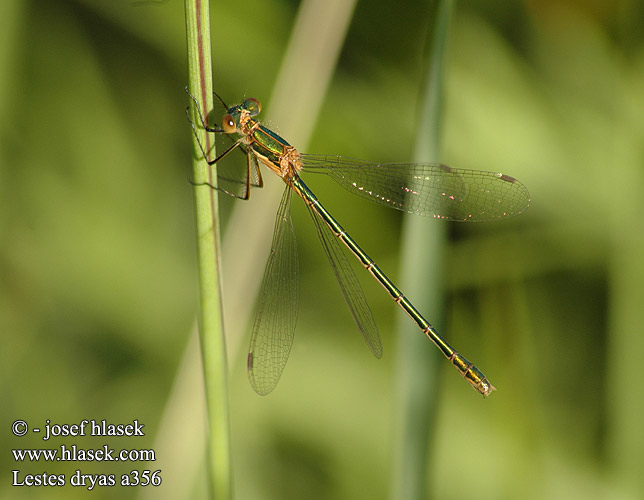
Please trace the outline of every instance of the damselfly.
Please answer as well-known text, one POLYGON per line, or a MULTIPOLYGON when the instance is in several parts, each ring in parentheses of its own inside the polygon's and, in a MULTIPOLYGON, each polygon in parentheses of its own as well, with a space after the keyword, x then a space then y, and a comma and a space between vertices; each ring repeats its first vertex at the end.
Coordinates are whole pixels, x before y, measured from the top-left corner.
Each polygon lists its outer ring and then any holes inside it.
POLYGON ((293 343, 298 301, 298 267, 295 234, 289 210, 292 191, 305 202, 316 227, 318 235, 352 315, 370 350, 379 359, 383 353, 378 330, 360 284, 339 242, 343 243, 350 251, 477 391, 486 397, 495 389, 480 370, 452 348, 326 209, 300 177, 302 172, 321 173, 329 176, 350 192, 384 205, 407 212, 452 221, 486 221, 503 219, 522 213, 530 204, 529 192, 521 182, 505 174, 452 168, 441 164, 422 164, 400 163, 379 164, 336 156, 302 154, 276 133, 262 125, 255 118, 261 111, 260 101, 250 98, 230 108, 217 96, 227 110, 219 127, 206 124, 196 99, 189 94, 196 105, 201 124, 207 132, 239 136, 231 146, 211 161, 200 142, 201 152, 209 165, 213 165, 238 148, 246 154, 246 168, 237 170, 217 165, 217 189, 234 197, 249 199, 251 187, 263 186, 259 163, 281 177, 286 186, 277 214, 271 250, 261 285, 260 300, 253 327, 247 361, 247 366, 251 385, 258 394, 265 395, 273 390, 281 377, 293 343))

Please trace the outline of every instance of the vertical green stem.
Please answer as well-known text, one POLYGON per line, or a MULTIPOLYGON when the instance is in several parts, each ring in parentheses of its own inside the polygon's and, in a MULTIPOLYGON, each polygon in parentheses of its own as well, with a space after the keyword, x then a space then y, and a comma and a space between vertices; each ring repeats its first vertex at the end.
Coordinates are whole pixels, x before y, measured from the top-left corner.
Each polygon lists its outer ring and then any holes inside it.
MULTIPOLYGON (((443 362, 442 358, 428 339, 418 334, 417 328, 405 317, 401 317, 398 324, 398 348, 396 366, 396 426, 397 432, 394 455, 392 498, 399 500, 428 499, 427 487, 428 450, 434 418, 437 395, 437 379, 439 363, 443 362)), ((446 230, 443 224, 433 224, 414 216, 406 216, 403 225, 401 282, 407 296, 419 306, 429 320, 440 329, 443 307, 442 278, 440 266, 446 230)), ((414 157, 414 161, 423 163, 439 160, 440 127, 443 95, 444 54, 452 9, 452 0, 440 0, 432 3, 430 18, 433 22, 428 33, 426 55, 428 59, 420 96, 420 109, 414 157)))
MULTIPOLYGON (((194 190, 200 294, 199 327, 206 394, 208 437, 207 445, 210 498, 219 500, 232 499, 227 376, 227 367, 221 295, 220 260, 220 239, 217 191, 206 186, 197 185, 194 190)), ((204 115, 212 108, 212 75, 210 45, 209 0, 185 0, 189 83, 189 91, 197 100, 204 115)), ((207 182, 216 186, 216 175, 203 159, 195 137, 194 141, 193 176, 196 184, 207 182)), ((203 130, 198 128, 199 139, 208 151, 212 144, 209 136, 203 130)), ((199 119, 193 108, 193 123, 199 124, 199 119)))

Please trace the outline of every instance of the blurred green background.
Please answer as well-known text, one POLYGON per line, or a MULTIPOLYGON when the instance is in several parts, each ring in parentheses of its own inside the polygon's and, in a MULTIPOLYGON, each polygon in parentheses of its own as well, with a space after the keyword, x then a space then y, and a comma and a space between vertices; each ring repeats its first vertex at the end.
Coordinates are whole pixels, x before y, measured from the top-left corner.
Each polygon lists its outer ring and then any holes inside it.
MULTIPOLYGON (((446 299, 439 331, 487 374, 499 391, 484 401, 464 383, 446 360, 441 361, 436 419, 430 432, 427 483, 431 498, 520 499, 631 499, 644 497, 644 394, 641 366, 644 354, 644 4, 635 0, 501 1, 464 0, 456 3, 446 59, 444 125, 441 161, 451 166, 503 172, 523 180, 532 195, 529 212, 511 221, 476 225, 449 225, 443 275, 446 299)), ((195 325, 197 296, 190 160, 191 133, 185 119, 186 47, 182 1, 138 5, 116 0, 4 0, 0 6, 0 356, 3 459, 0 498, 85 498, 87 488, 11 487, 13 469, 22 473, 125 473, 133 469, 162 469, 161 488, 96 487, 93 498, 205 498, 203 395, 195 325), (106 443, 115 448, 155 449, 155 463, 15 462, 10 448, 99 447, 106 443), (11 423, 19 418, 41 428, 45 421, 72 424, 87 419, 145 423, 144 438, 55 438, 45 443, 39 435, 11 436, 11 423)), ((395 324, 402 313, 370 277, 359 274, 380 329, 386 355, 377 362, 362 345, 302 204, 294 199, 293 212, 300 252, 301 295, 295 346, 279 387, 268 398, 257 397, 246 380, 245 357, 257 293, 247 275, 260 277, 270 244, 251 244, 252 225, 233 222, 242 216, 272 231, 279 180, 266 175, 266 193, 254 193, 248 203, 222 199, 226 318, 229 353, 232 453, 236 499, 389 499, 396 432, 394 385, 395 324)), ((272 102, 285 81, 296 87, 324 63, 320 54, 294 70, 283 64, 294 44, 300 3, 294 0, 212 1, 214 87, 230 104, 250 95, 263 101, 266 121, 291 142, 307 150, 385 162, 411 160, 430 8, 427 1, 361 1, 340 29, 338 55, 328 66, 318 113, 298 117, 311 127, 311 136, 297 141, 303 130, 278 116, 299 115, 307 108, 272 102)), ((394 280, 399 279, 401 215, 353 197, 328 181, 310 182, 327 207, 394 280)), ((430 321, 439 314, 417 304, 430 321)))

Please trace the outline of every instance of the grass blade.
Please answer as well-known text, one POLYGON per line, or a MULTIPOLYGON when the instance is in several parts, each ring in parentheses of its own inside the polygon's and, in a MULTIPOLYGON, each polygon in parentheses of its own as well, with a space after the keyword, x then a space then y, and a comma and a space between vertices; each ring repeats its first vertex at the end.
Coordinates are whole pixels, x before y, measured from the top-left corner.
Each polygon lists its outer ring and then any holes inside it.
MULTIPOLYGON (((207 442, 209 486, 210 498, 225 499, 232 498, 232 482, 231 477, 227 367, 221 294, 220 236, 218 210, 218 194, 216 190, 198 184, 206 182, 216 186, 216 174, 203 159, 195 136, 194 140, 193 177, 196 185, 194 190, 200 294, 199 327, 206 397, 208 436, 207 442)), ((212 76, 210 42, 209 4, 207 0, 186 0, 185 5, 188 55, 189 90, 199 103, 205 115, 212 107, 212 76)), ((210 137, 202 130, 198 130, 199 139, 209 152, 211 144, 210 137)), ((193 123, 200 122, 193 108, 193 123)))
MULTIPOLYGON (((438 363, 445 362, 428 339, 418 333, 416 326, 405 316, 401 315, 398 322, 396 373, 396 404, 397 412, 395 425, 397 430, 394 455, 392 498, 403 500, 427 498, 427 450, 434 418, 437 387, 438 363)), ((439 329, 443 321, 440 313, 443 309, 440 264, 446 229, 444 224, 429 224, 420 217, 405 216, 402 230, 401 283, 406 293, 439 329)), ((430 20, 434 20, 428 32, 426 54, 428 58, 420 100, 420 109, 414 158, 416 162, 436 161, 439 157, 441 110, 443 94, 444 55, 453 0, 442 0, 431 5, 430 20)))

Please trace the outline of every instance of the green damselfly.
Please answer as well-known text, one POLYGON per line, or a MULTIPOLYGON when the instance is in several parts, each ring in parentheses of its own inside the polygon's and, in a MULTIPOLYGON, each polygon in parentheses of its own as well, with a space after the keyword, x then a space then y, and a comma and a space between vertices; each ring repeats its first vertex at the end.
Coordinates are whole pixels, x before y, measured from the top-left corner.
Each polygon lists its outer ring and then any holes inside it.
POLYGON ((188 93, 196 105, 201 124, 207 132, 239 136, 228 149, 211 161, 200 142, 201 152, 209 165, 213 165, 238 148, 246 154, 246 169, 236 169, 217 166, 217 189, 237 198, 249 199, 251 187, 263 186, 259 163, 281 177, 286 186, 277 214, 272 244, 261 287, 260 300, 253 327, 247 364, 251 385, 258 394, 265 395, 272 391, 281 377, 293 343, 298 301, 298 265, 295 235, 290 213, 291 193, 295 192, 305 203, 314 222, 321 242, 352 315, 370 350, 379 359, 382 354, 382 346, 376 324, 358 280, 341 246, 340 240, 476 390, 486 397, 495 389, 480 370, 452 348, 326 209, 300 177, 302 172, 327 174, 347 190, 381 204, 407 212, 452 221, 485 221, 502 219, 522 213, 530 204, 529 192, 521 182, 504 174, 452 168, 441 164, 373 163, 336 156, 302 154, 276 133, 262 125, 255 118, 261 111, 260 101, 250 98, 238 105, 229 107, 216 95, 227 110, 219 127, 206 124, 196 99, 188 93))

